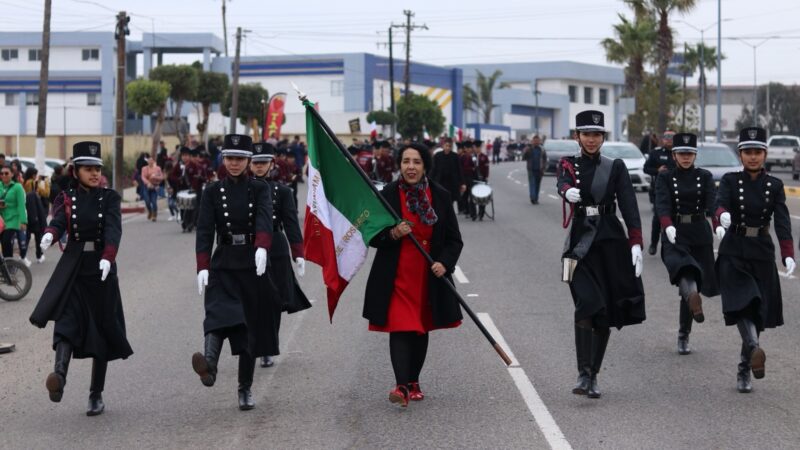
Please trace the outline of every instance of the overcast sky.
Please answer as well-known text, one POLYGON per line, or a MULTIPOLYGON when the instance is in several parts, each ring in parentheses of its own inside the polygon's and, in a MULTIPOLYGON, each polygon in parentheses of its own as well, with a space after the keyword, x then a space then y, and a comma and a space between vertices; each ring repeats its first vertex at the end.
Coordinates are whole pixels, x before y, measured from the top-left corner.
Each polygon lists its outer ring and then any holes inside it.
MULTIPOLYGON (((403 8, 415 11, 414 23, 427 25, 429 30, 417 30, 412 33, 412 59, 440 65, 475 63, 571 60, 608 65, 599 40, 613 35, 612 25, 618 22, 617 14, 632 15, 620 0, 529 0, 367 1, 339 0, 281 1, 229 0, 227 4, 228 32, 231 37, 238 25, 250 31, 242 46, 245 55, 266 55, 353 52, 388 54, 386 45, 388 25, 404 23, 403 8), (548 38, 543 40, 510 38, 548 38)), ((722 49, 724 56, 722 75, 723 84, 753 85, 753 49, 741 41, 729 38, 745 37, 749 45, 761 44, 757 51, 759 84, 769 81, 793 84, 800 82, 800 0, 722 0, 722 49)), ((124 10, 131 14, 131 39, 140 39, 142 32, 212 32, 222 37, 221 0, 97 0, 53 0, 52 30, 57 31, 100 30, 113 31, 115 11, 124 10)), ((41 31, 44 0, 0 0, 0 31, 41 31)), ((705 34, 706 44, 716 46, 717 0, 698 0, 696 8, 684 16, 673 16, 699 29, 710 28, 705 34)), ((684 23, 674 21, 676 46, 700 41, 700 33, 684 23)), ((399 30, 394 39, 396 55, 404 52, 404 35, 399 30)), ((184 62, 185 58, 165 57, 165 62, 184 62)), ((233 55, 234 45, 232 37, 229 41, 229 52, 233 55)), ((716 75, 710 77, 710 84, 716 84, 716 75)))

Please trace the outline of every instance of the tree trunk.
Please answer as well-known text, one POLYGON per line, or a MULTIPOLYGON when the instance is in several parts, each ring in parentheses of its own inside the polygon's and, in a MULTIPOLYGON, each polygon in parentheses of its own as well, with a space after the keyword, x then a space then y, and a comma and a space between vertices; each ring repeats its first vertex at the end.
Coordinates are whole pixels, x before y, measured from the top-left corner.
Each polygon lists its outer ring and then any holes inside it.
POLYGON ((259 125, 258 118, 254 117, 252 117, 249 121, 251 125, 252 132, 253 142, 260 142, 261 140, 259 136, 259 125))
POLYGON ((658 108, 658 121, 657 123, 659 132, 664 132, 667 127, 667 102, 666 98, 667 92, 667 71, 672 55, 672 37, 668 22, 668 10, 660 10, 658 38, 658 48, 659 58, 658 71, 659 85, 658 108))
POLYGON ((165 117, 166 104, 162 104, 159 109, 155 126, 153 130, 151 149, 151 156, 155 157, 159 148, 159 143, 161 139, 162 129, 163 124, 165 117))
POLYGON ((626 74, 626 84, 627 96, 635 98, 635 115, 628 115, 628 138, 635 141, 641 137, 643 130, 642 111, 644 107, 639 94, 642 83, 644 70, 642 58, 632 58, 629 68, 626 74))
POLYGON ((208 123, 210 115, 210 103, 203 103, 202 106, 202 123, 201 121, 202 130, 198 130, 202 133, 202 141, 207 148, 208 146, 208 123))
POLYGON ((179 100, 175 102, 175 108, 172 119, 174 129, 177 137, 181 145, 186 145, 186 135, 182 132, 182 128, 180 126, 181 116, 180 116, 182 108, 183 100, 179 100))
POLYGON ((44 20, 42 41, 40 74, 39 91, 39 98, 37 122, 37 134, 35 152, 35 164, 37 169, 41 171, 45 168, 44 164, 46 152, 45 144, 46 132, 47 97, 49 76, 49 59, 50 37, 51 9, 51 0, 45 0, 44 20))

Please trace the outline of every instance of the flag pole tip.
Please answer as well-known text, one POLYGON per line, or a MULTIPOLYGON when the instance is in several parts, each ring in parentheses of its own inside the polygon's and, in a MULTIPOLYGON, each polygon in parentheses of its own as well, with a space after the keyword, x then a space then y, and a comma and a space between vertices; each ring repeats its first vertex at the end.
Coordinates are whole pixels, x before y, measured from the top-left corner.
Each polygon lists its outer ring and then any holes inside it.
POLYGON ((298 86, 292 81, 290 81, 291 84, 293 88, 297 93, 300 100, 304 102, 308 100, 307 95, 301 91, 300 90, 298 86))

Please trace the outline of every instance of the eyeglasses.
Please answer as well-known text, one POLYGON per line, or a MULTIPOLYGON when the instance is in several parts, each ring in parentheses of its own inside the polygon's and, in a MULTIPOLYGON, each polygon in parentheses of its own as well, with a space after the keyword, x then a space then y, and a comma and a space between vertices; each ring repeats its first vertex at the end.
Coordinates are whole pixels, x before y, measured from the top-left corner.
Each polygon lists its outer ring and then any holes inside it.
POLYGON ((0 176, 9 176, 12 174, 9 172, 0 172, 0 176))

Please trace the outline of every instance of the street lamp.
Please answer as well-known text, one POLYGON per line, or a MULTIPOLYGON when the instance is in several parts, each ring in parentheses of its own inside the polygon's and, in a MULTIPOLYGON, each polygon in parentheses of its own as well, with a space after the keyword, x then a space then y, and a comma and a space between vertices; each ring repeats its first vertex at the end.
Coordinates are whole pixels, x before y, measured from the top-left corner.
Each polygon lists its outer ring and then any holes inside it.
MULTIPOLYGON (((757 101, 758 97, 757 92, 757 48, 759 47, 771 39, 773 37, 768 37, 756 44, 752 44, 742 39, 736 38, 732 39, 739 41, 739 42, 752 48, 753 50, 753 68, 754 72, 753 91, 753 126, 758 126, 758 120, 757 101)), ((766 109, 769 110, 769 105, 766 105, 766 109)))

